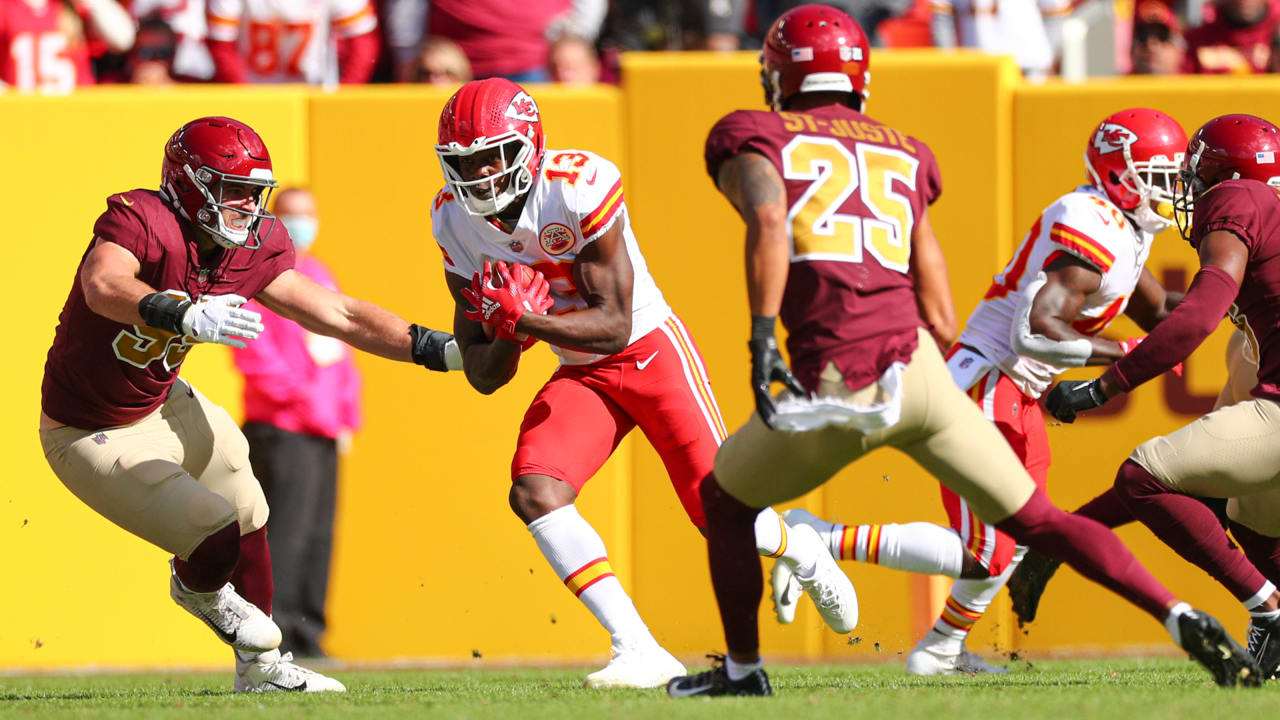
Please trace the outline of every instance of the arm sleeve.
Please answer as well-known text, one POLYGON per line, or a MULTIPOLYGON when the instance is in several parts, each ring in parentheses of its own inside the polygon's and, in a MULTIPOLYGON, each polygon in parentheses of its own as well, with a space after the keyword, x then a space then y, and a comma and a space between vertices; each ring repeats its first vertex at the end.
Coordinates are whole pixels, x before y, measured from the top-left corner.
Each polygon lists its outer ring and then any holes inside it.
POLYGON ((1202 239, 1208 234, 1215 231, 1228 231, 1235 235, 1252 251, 1258 244, 1255 228, 1264 226, 1259 212, 1263 199, 1254 197, 1253 192, 1258 190, 1267 193, 1273 192, 1253 184, 1241 184, 1236 181, 1228 181, 1211 188, 1197 200, 1192 246, 1198 247, 1202 239))
POLYGON ((1115 363, 1108 371, 1118 386, 1126 392, 1171 369, 1178 363, 1186 359, 1219 325, 1238 293, 1238 287, 1235 281, 1225 270, 1211 265, 1202 268, 1196 275, 1185 297, 1164 321, 1159 323, 1156 327, 1138 347, 1115 363))

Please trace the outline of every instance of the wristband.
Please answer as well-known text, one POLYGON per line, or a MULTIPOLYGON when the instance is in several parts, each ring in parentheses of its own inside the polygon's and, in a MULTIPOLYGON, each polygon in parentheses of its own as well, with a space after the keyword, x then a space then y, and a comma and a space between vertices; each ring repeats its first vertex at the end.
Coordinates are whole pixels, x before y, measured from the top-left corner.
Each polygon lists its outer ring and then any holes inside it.
POLYGON ((179 299, 157 292, 146 295, 139 301, 138 312, 146 325, 173 333, 180 336, 186 334, 181 323, 187 310, 192 304, 190 300, 179 299))
POLYGON ((413 362, 424 366, 433 371, 445 372, 449 370, 446 355, 447 345, 455 339, 452 334, 427 328, 416 324, 410 324, 409 333, 411 337, 411 349, 413 362))
POLYGON ((774 336, 776 320, 775 316, 758 316, 752 315, 751 320, 751 333, 750 338, 753 340, 761 339, 774 336))

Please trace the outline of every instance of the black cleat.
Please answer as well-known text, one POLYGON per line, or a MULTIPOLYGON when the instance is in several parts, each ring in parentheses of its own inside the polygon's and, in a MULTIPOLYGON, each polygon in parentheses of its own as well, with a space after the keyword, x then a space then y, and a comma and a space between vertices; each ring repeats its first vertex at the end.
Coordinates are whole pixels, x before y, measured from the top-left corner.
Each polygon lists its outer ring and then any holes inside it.
POLYGON ((667 692, 671 697, 716 696, 767 696, 773 694, 767 675, 763 669, 757 669, 747 676, 737 681, 730 680, 724 662, 724 655, 708 655, 713 661, 712 670, 692 675, 672 678, 667 684, 667 692))
POLYGON ((1200 611, 1190 609, 1177 619, 1183 649, 1196 661, 1210 671, 1219 686, 1228 687, 1240 686, 1259 687, 1263 681, 1263 676, 1253 659, 1240 644, 1230 636, 1216 619, 1200 611))
POLYGON ((1061 564, 1060 560, 1053 559, 1029 549, 1007 582, 1012 608, 1017 618, 1020 628, 1033 621, 1036 615, 1041 597, 1049 581, 1061 564))
POLYGON ((1276 676, 1280 666, 1280 619, 1274 620, 1266 620, 1255 617, 1250 623, 1247 634, 1248 642, 1248 653, 1255 661, 1261 670, 1263 680, 1269 680, 1276 676))

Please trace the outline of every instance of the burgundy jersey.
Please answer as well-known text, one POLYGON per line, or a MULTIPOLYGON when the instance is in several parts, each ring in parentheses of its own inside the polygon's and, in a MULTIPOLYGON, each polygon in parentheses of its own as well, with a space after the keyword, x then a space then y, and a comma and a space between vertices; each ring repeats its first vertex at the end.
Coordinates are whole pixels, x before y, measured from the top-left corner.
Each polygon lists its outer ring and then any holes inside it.
MULTIPOLYGON (((56 421, 82 429, 96 429, 126 424, 143 418, 161 404, 195 340, 151 327, 122 324, 93 312, 87 305, 81 281, 83 257, 61 315, 53 344, 48 354, 42 388, 42 410, 56 421)), ((157 290, 178 297, 197 299, 205 295, 237 294, 251 298, 282 273, 294 266, 294 247, 282 225, 275 222, 259 250, 223 250, 207 267, 199 267, 196 251, 197 229, 180 218, 154 190, 136 190, 108 197, 108 210, 97 219, 93 236, 119 245, 134 254, 141 266, 138 278, 157 290)))
POLYGON ((815 388, 822 368, 832 360, 854 390, 876 379, 895 361, 908 362, 917 344, 917 328, 923 326, 909 272, 912 231, 916 220, 941 193, 941 179, 936 160, 926 144, 842 105, 831 105, 804 112, 737 111, 722 118, 711 131, 705 149, 706 166, 714 181, 727 158, 742 152, 757 152, 770 160, 784 180, 787 194, 791 263, 780 316, 789 333, 787 345, 795 375, 806 387, 815 388))
POLYGON ((1186 35, 1188 50, 1187 54, 1191 72, 1209 74, 1234 73, 1268 73, 1273 37, 1280 23, 1280 4, 1272 0, 1266 17, 1254 26, 1234 27, 1220 9, 1213 21, 1192 29, 1186 35))
POLYGON ((39 8, 24 0, 0 1, 0 82, 26 92, 37 91, 60 94, 70 93, 76 85, 93 84, 88 49, 83 39, 73 40, 63 28, 62 14, 69 11, 60 0, 48 0, 39 8))
POLYGON ((1248 259, 1240 289, 1230 312, 1232 319, 1247 335, 1259 359, 1258 384, 1253 392, 1254 396, 1280 400, 1280 191, 1254 180, 1228 180, 1211 188, 1196 201, 1191 242, 1196 247, 1209 232, 1226 230, 1240 238, 1248 248, 1248 259))

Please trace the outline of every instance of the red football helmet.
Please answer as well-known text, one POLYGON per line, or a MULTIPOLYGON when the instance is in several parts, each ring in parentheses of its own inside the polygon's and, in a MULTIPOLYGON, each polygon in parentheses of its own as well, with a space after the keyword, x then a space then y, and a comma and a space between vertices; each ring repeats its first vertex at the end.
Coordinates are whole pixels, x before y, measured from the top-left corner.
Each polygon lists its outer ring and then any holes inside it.
POLYGON ((468 82, 448 100, 441 114, 436 149, 447 184, 462 201, 463 207, 472 214, 486 216, 498 213, 530 189, 537 174, 544 150, 544 139, 538 106, 532 97, 518 85, 501 77, 468 82), (494 175, 467 180, 462 173, 461 158, 494 148, 500 148, 501 170, 494 175))
POLYGON ((1196 198, 1215 185, 1228 179, 1251 179, 1280 188, 1280 128, 1261 118, 1244 114, 1229 114, 1212 119, 1199 128, 1188 143, 1185 158, 1180 169, 1175 205, 1179 230, 1186 239, 1190 240, 1192 215, 1196 198))
POLYGON ((863 30, 849 15, 831 6, 811 4, 797 7, 785 13, 775 21, 766 34, 760 58, 766 102, 774 111, 785 109, 788 100, 797 93, 822 91, 849 92, 859 97, 854 107, 861 110, 862 102, 869 94, 866 86, 869 82, 869 43, 863 30))
POLYGON ((1160 111, 1142 108, 1121 110, 1105 118, 1091 134, 1084 156, 1087 171, 1093 184, 1104 191, 1113 203, 1131 217, 1140 229, 1155 234, 1173 225, 1173 189, 1186 145, 1186 134, 1178 122, 1160 111))
POLYGON ((274 217, 265 210, 271 190, 277 186, 272 174, 272 165, 267 148, 257 133, 246 124, 226 117, 204 117, 189 122, 176 131, 166 143, 162 172, 161 194, 180 215, 210 233, 215 242, 229 249, 242 247, 252 250, 262 246, 261 238, 270 233, 270 225, 264 232, 260 227, 260 220, 269 219, 274 223, 274 217), (223 204, 223 193, 228 183, 247 185, 256 199, 256 206, 244 228, 229 227, 221 211, 225 209, 245 215, 245 209, 223 204))

